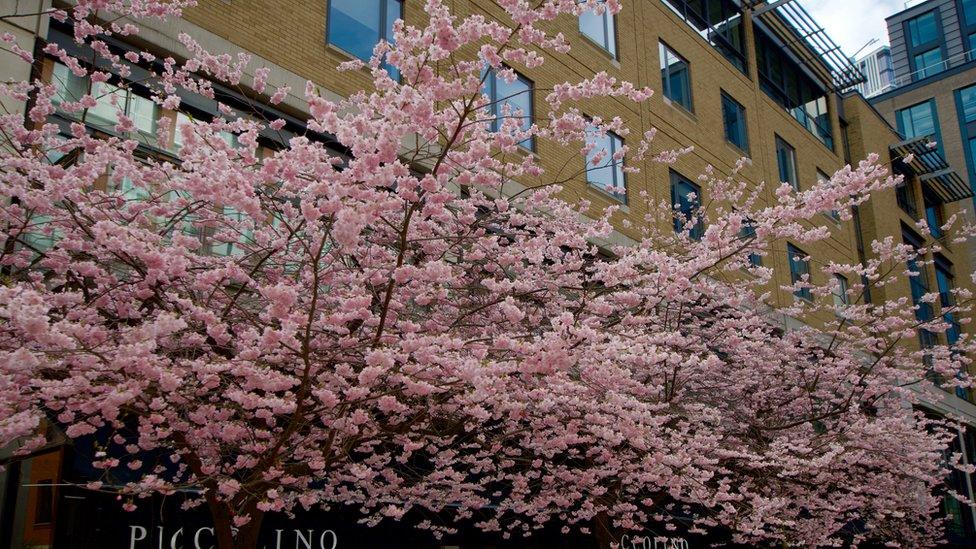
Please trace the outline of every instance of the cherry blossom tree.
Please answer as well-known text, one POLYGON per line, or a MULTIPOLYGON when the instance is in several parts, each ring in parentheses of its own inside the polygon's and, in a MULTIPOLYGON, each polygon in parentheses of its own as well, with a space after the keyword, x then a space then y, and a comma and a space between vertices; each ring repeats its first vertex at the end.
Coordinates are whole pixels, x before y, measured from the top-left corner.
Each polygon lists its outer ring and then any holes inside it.
MULTIPOLYGON (((456 18, 441 0, 427 0, 425 27, 395 23, 395 46, 380 42, 370 63, 348 62, 341 69, 370 71, 374 87, 335 102, 308 83, 306 132, 282 138, 285 120, 223 106, 214 120, 180 124, 162 118, 150 137, 106 90, 128 90, 134 67, 149 75, 139 82, 156 104, 177 111, 188 93, 215 98, 214 85, 244 86, 250 58, 210 54, 185 34, 186 61, 115 50, 107 40, 134 36, 143 18, 178 17, 188 0, 79 0, 71 10, 51 12, 94 57, 82 58, 51 42, 43 50, 88 86, 70 98, 59 81, 9 82, 0 91, 29 108, 0 117, 1 226, 0 351, 0 442, 19 441, 22 455, 43 444, 52 424, 71 439, 96 439, 95 465, 104 475, 87 487, 119 493, 128 509, 152 495, 191 489, 210 511, 220 548, 256 547, 264 515, 302 509, 358 506, 373 525, 421 508, 448 519, 418 525, 444 532, 465 519, 483 529, 525 535, 549 523, 591 531, 606 544, 647 524, 689 522, 695 532, 722 530, 738 542, 806 545, 875 542, 922 546, 939 540, 940 483, 960 457, 944 453, 951 436, 941 423, 926 420, 911 407, 923 379, 967 386, 971 339, 917 350, 917 336, 952 329, 945 317, 920 321, 910 299, 866 302, 864 280, 877 287, 902 283, 924 265, 923 252, 889 240, 874 243, 868 264, 825 264, 820 271, 849 277, 848 305, 834 311, 835 277, 778 288, 769 269, 751 262, 786 239, 802 245, 829 238, 817 216, 854 207, 899 182, 874 156, 800 193, 784 184, 771 197, 734 174, 702 173, 705 204, 689 216, 664 203, 629 228, 613 208, 600 212, 565 188, 587 170, 672 162, 684 151, 652 151, 653 130, 611 155, 593 145, 608 131, 627 136, 624 120, 584 117, 580 102, 607 96, 640 103, 652 93, 604 74, 538 91, 547 115, 535 119, 482 93, 486 78, 515 79, 511 66, 539 67, 548 51, 567 52, 567 38, 549 31, 551 21, 591 10, 620 9, 614 0, 498 0, 511 19, 456 18), (580 173, 548 173, 519 146, 531 138, 580 150, 580 173), (93 133, 86 121, 109 101, 114 131, 93 133), (769 305, 778 290, 811 296, 784 309, 769 305), (180 146, 168 154, 143 154, 147 144, 173 142, 180 146), (618 246, 614 226, 641 236, 618 246), (56 112, 75 120, 68 127, 51 122, 56 112)), ((270 71, 258 68, 247 85, 273 106, 290 92, 268 82, 270 71)), ((958 289, 952 322, 967 322, 969 293, 958 289)), ((33 63, 33 56, 5 37, 7 48, 33 63)))

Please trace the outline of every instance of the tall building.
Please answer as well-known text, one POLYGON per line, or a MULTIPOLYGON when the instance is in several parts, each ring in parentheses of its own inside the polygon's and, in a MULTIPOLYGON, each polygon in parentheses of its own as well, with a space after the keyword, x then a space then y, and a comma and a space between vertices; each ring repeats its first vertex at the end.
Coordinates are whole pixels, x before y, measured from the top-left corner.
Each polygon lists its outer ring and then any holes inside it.
POLYGON ((936 142, 938 150, 952 169, 972 187, 976 186, 976 0, 928 0, 888 17, 887 22, 895 80, 890 89, 870 99, 873 106, 907 139, 926 139, 936 142))
POLYGON ((854 64, 865 77, 865 81, 854 88, 867 98, 886 92, 894 83, 894 72, 891 59, 891 51, 889 46, 885 45, 877 48, 869 53, 855 59, 854 64))
MULTIPOLYGON (((697 185, 695 177, 709 166, 726 176, 744 155, 753 161, 739 175, 752 184, 769 182, 759 200, 771 204, 778 182, 788 182, 800 191, 846 165, 876 151, 907 178, 900 189, 880 193, 854 212, 856 223, 843 223, 826 214, 817 223, 830 229, 832 238, 801 248, 789 241, 777 242, 768 256, 756 259, 774 270, 770 301, 779 306, 814 297, 782 290, 802 273, 824 276, 812 266, 869 260, 871 239, 892 236, 920 246, 935 242, 911 229, 921 215, 937 221, 956 213, 973 193, 947 166, 959 160, 897 135, 893 115, 887 122, 858 95, 840 92, 862 83, 863 75, 797 3, 738 0, 629 0, 617 16, 564 17, 552 23, 573 43, 571 53, 550 53, 542 68, 515 67, 518 104, 529 116, 545 118, 545 102, 532 100, 533 94, 567 80, 577 80, 604 70, 617 79, 650 85, 659 91, 650 101, 637 105, 610 97, 586 103, 586 114, 621 118, 635 136, 657 127, 656 146, 664 149, 695 148, 672 166, 646 161, 638 174, 613 171, 591 172, 565 184, 566 200, 587 199, 597 207, 623 205, 613 219, 619 243, 635 239, 649 209, 661 202, 708 192, 697 185), (897 161, 910 151, 925 160, 907 164, 897 161)), ((307 106, 300 94, 309 79, 327 95, 341 98, 371 85, 366 71, 339 73, 335 67, 346 60, 369 55, 376 41, 390 35, 393 20, 423 21, 423 3, 399 0, 202 0, 180 20, 150 23, 139 44, 163 56, 189 56, 177 36, 184 31, 213 53, 251 52, 251 68, 270 67, 269 82, 296 90, 281 105, 260 107, 272 116, 289 120, 283 134, 299 131, 307 106)), ((78 548, 177 546, 178 538, 210 541, 205 527, 181 529, 157 524, 165 509, 148 505, 136 515, 120 514, 116 500, 78 488, 88 474, 75 446, 60 445, 39 453, 21 469, 3 472, 0 506, 0 546, 25 547, 30 544, 78 548), (84 539, 71 536, 80 529, 93 533, 84 539)), ((355 518, 330 515, 282 528, 287 546, 299 547, 297 536, 316 523, 315 540, 339 539, 338 546, 452 547, 408 532, 353 534, 387 536, 347 546, 345 532, 355 531, 355 518)), ((143 87, 133 86, 124 93, 139 131, 151 139, 157 118, 219 117, 215 101, 186 96, 178 113, 149 101, 143 87)), ((934 259, 942 270, 923 274, 921 283, 892 285, 875 290, 886 297, 915 297, 918 289, 968 284, 969 257, 948 246, 934 259)), ((578 150, 542 140, 528 144, 544 169, 554 173, 568 165, 586 165, 578 150)), ((976 409, 969 394, 959 393, 924 405, 935 414, 953 414, 976 426, 976 409)), ((973 512, 952 507, 945 512, 957 519, 951 538, 960 546, 976 546, 973 512)), ((37 72, 70 93, 70 72, 55 58, 38 55, 37 72)), ((501 6, 489 0, 454 0, 456 12, 505 19, 501 6)), ((56 21, 46 21, 34 38, 74 48, 71 29, 56 21)), ((258 95, 216 86, 222 102, 246 110, 258 95)), ((976 460, 976 431, 962 430, 959 441, 967 460, 976 460)), ((112 121, 89 115, 85 121, 96 134, 111 135, 112 121)), ((165 155, 179 144, 172 141, 144 145, 146 154, 165 155)), ((963 474, 954 487, 972 498, 975 479, 963 474)), ((133 49, 128 43, 111 39, 108 46, 120 53, 133 49)), ((924 304, 919 315, 941 314, 940 304, 924 304)), ((925 117, 905 119, 921 134, 925 117)), ((270 150, 283 145, 264 135, 261 143, 270 150)), ((56 121, 66 128, 74 119, 62 112, 56 121)), ((170 525, 183 523, 169 503, 170 525)), ((486 547, 476 541, 465 541, 464 547, 486 547)), ((814 324, 834 319, 812 318, 814 324)))

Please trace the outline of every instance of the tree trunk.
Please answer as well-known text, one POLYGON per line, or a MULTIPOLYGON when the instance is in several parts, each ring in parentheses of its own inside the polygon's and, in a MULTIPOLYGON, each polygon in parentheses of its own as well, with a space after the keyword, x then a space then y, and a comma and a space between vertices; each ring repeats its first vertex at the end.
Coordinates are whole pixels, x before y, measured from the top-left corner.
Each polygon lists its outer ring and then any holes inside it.
POLYGON ((207 499, 213 522, 215 538, 217 542, 216 549, 258 549, 259 539, 264 513, 252 506, 247 512, 251 519, 247 524, 237 528, 233 524, 232 514, 227 504, 208 495, 207 499))
POLYGON ((614 530, 610 520, 606 513, 602 512, 597 514, 594 520, 594 533, 599 549, 610 549, 615 544, 619 544, 619 540, 614 534, 614 530))

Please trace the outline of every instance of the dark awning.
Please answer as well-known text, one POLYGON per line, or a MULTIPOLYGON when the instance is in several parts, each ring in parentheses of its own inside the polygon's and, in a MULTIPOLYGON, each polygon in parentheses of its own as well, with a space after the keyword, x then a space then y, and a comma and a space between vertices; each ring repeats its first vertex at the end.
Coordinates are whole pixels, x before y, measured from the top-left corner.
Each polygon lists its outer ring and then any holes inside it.
POLYGON ((931 139, 927 137, 917 137, 890 146, 890 151, 893 158, 900 160, 918 176, 923 186, 929 189, 945 203, 953 202, 974 197, 974 192, 964 179, 949 165, 938 149, 930 146, 931 139), (913 155, 910 162, 903 161, 907 155, 913 155))

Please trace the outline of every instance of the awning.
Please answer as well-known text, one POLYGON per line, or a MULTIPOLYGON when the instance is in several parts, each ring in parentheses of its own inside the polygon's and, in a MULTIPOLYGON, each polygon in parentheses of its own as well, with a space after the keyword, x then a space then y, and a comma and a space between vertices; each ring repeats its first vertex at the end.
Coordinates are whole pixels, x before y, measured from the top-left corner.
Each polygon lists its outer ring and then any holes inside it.
POLYGON ((967 183, 948 163, 937 148, 930 147, 930 137, 917 137, 890 146, 890 151, 892 158, 900 160, 918 176, 923 186, 929 189, 945 203, 953 202, 970 198, 974 196, 973 190, 967 183), (903 161, 907 155, 913 155, 910 162, 903 161))

